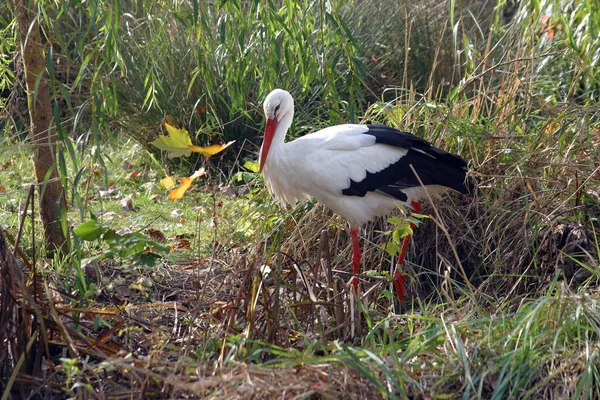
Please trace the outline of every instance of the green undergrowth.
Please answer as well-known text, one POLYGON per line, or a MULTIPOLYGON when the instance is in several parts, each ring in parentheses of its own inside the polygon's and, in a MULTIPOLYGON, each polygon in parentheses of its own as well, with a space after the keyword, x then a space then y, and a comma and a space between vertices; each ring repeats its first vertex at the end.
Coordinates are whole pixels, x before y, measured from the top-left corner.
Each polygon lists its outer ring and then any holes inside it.
POLYGON ((304 350, 294 350, 262 343, 247 344, 250 349, 247 357, 252 360, 265 360, 265 353, 274 358, 264 364, 275 368, 328 363, 347 366, 356 370, 386 398, 409 398, 430 396, 434 398, 488 398, 492 399, 517 398, 594 398, 600 389, 600 350, 597 344, 600 337, 600 318, 597 301, 588 295, 572 293, 560 285, 553 285, 548 292, 533 299, 516 299, 492 312, 476 307, 471 303, 423 305, 410 313, 390 316, 370 323, 368 332, 357 346, 337 341, 330 344, 317 346, 308 338, 304 338, 304 350))

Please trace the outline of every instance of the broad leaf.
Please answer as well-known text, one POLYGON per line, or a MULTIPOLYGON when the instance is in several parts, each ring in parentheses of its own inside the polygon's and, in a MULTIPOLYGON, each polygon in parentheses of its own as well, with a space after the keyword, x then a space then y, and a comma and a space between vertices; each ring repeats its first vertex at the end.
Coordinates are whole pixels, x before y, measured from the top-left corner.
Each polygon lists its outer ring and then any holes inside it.
POLYGON ((168 152, 168 157, 172 158, 191 155, 191 151, 189 148, 192 144, 191 139, 186 129, 179 129, 165 122, 163 125, 167 131, 168 136, 161 135, 155 140, 149 143, 160 149, 168 152))
POLYGON ((214 144, 204 147, 192 145, 188 148, 192 151, 197 152, 203 154, 207 158, 208 158, 222 151, 233 144, 236 141, 231 141, 225 144, 214 144))
POLYGON ((160 180, 159 185, 160 188, 163 189, 167 189, 165 190, 172 189, 175 185, 175 181, 172 176, 168 176, 160 180))
POLYGON ((178 200, 182 199, 185 193, 191 186, 194 180, 206 174, 205 168, 201 168, 195 172, 192 176, 185 178, 180 178, 181 186, 178 187, 169 192, 169 200, 178 200))
POLYGON ((168 135, 167 136, 161 135, 155 140, 149 143, 160 149, 168 152, 168 157, 172 158, 184 156, 190 156, 192 152, 200 153, 208 158, 222 151, 235 142, 234 140, 226 144, 214 144, 204 147, 193 145, 187 129, 180 129, 164 121, 163 125, 167 131, 168 135))
POLYGON ((243 167, 247 169, 252 172, 256 173, 260 172, 259 162, 255 161, 248 160, 244 162, 243 167))
POLYGON ((405 219, 402 218, 398 216, 392 216, 387 219, 388 222, 396 226, 401 225, 405 223, 405 219))
POLYGON ((406 223, 397 227, 394 231, 392 235, 393 241, 398 244, 400 244, 400 242, 404 237, 409 236, 413 234, 413 230, 409 223, 407 221, 406 223))
POLYGON ((395 255, 399 254, 400 250, 401 250, 400 245, 396 243, 393 241, 388 241, 387 243, 386 241, 385 249, 387 253, 391 256, 395 256, 395 255))
POLYGON ((80 224, 72 230, 79 237, 84 240, 91 241, 98 239, 103 233, 107 231, 107 228, 105 227, 97 221, 92 219, 80 224))
POLYGON ((121 257, 125 258, 134 256, 144 251, 145 247, 150 241, 140 233, 135 232, 122 235, 109 230, 103 237, 103 241, 109 245, 110 249, 121 257))

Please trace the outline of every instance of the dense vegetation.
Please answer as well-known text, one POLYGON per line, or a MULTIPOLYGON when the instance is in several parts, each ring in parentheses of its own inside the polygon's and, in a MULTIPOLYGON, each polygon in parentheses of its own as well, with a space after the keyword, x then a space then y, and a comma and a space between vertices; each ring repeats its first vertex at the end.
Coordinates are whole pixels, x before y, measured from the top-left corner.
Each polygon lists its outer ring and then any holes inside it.
POLYGON ((27 215, 25 206, 31 181, 29 121, 13 8, 0 4, 0 205, 0 225, 18 255, 16 270, 26 272, 24 281, 0 279, 2 311, 8 297, 16 299, 20 312, 0 318, 3 331, 26 333, 0 344, 0 386, 8 397, 106 397, 323 398, 596 398, 600 390, 600 238, 600 11, 593 0, 561 0, 479 2, 366 0, 177 2, 157 1, 35 2, 43 36, 58 139, 57 164, 69 204, 67 231, 72 253, 44 261, 39 228, 27 215), (261 100, 275 86, 292 91, 297 103, 293 136, 341 122, 380 122, 410 131, 468 159, 479 190, 471 198, 452 194, 424 208, 408 258, 410 302, 395 305, 390 289, 390 238, 395 224, 376 220, 360 233, 366 246, 362 298, 353 300, 348 287, 350 246, 343 221, 312 201, 287 211, 273 202, 253 168, 263 124, 261 100), (165 118, 189 130, 196 145, 237 140, 229 149, 209 160, 196 156, 173 161, 148 143, 161 134, 165 118), (180 201, 168 201, 169 178, 187 176, 202 165, 209 170, 180 201))

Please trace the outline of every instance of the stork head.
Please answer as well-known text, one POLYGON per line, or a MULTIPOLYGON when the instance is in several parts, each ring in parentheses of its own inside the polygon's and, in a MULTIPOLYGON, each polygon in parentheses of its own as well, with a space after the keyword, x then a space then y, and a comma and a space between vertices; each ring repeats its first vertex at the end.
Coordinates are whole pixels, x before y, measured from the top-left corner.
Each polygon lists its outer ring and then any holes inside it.
POLYGON ((280 130, 284 136, 291 123, 294 110, 294 102, 292 97, 287 91, 280 89, 275 89, 266 96, 263 106, 266 118, 265 134, 260 154, 260 171, 262 172, 265 163, 274 137, 282 120, 286 121, 282 125, 288 124, 286 126, 282 126, 280 130))

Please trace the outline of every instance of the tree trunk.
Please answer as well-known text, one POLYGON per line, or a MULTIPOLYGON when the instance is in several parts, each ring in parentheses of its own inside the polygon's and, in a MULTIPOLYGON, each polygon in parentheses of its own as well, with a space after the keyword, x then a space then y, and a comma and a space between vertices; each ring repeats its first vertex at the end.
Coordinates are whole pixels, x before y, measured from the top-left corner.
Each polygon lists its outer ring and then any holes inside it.
POLYGON ((43 227, 46 251, 53 253, 60 250, 65 255, 68 251, 68 243, 59 222, 60 211, 66 209, 66 201, 63 187, 57 172, 56 156, 56 131, 53 124, 52 101, 49 88, 39 24, 37 16, 34 12, 36 2, 32 0, 12 0, 18 26, 19 36, 23 60, 31 125, 30 138, 32 144, 34 169, 39 196, 39 210, 43 227))

